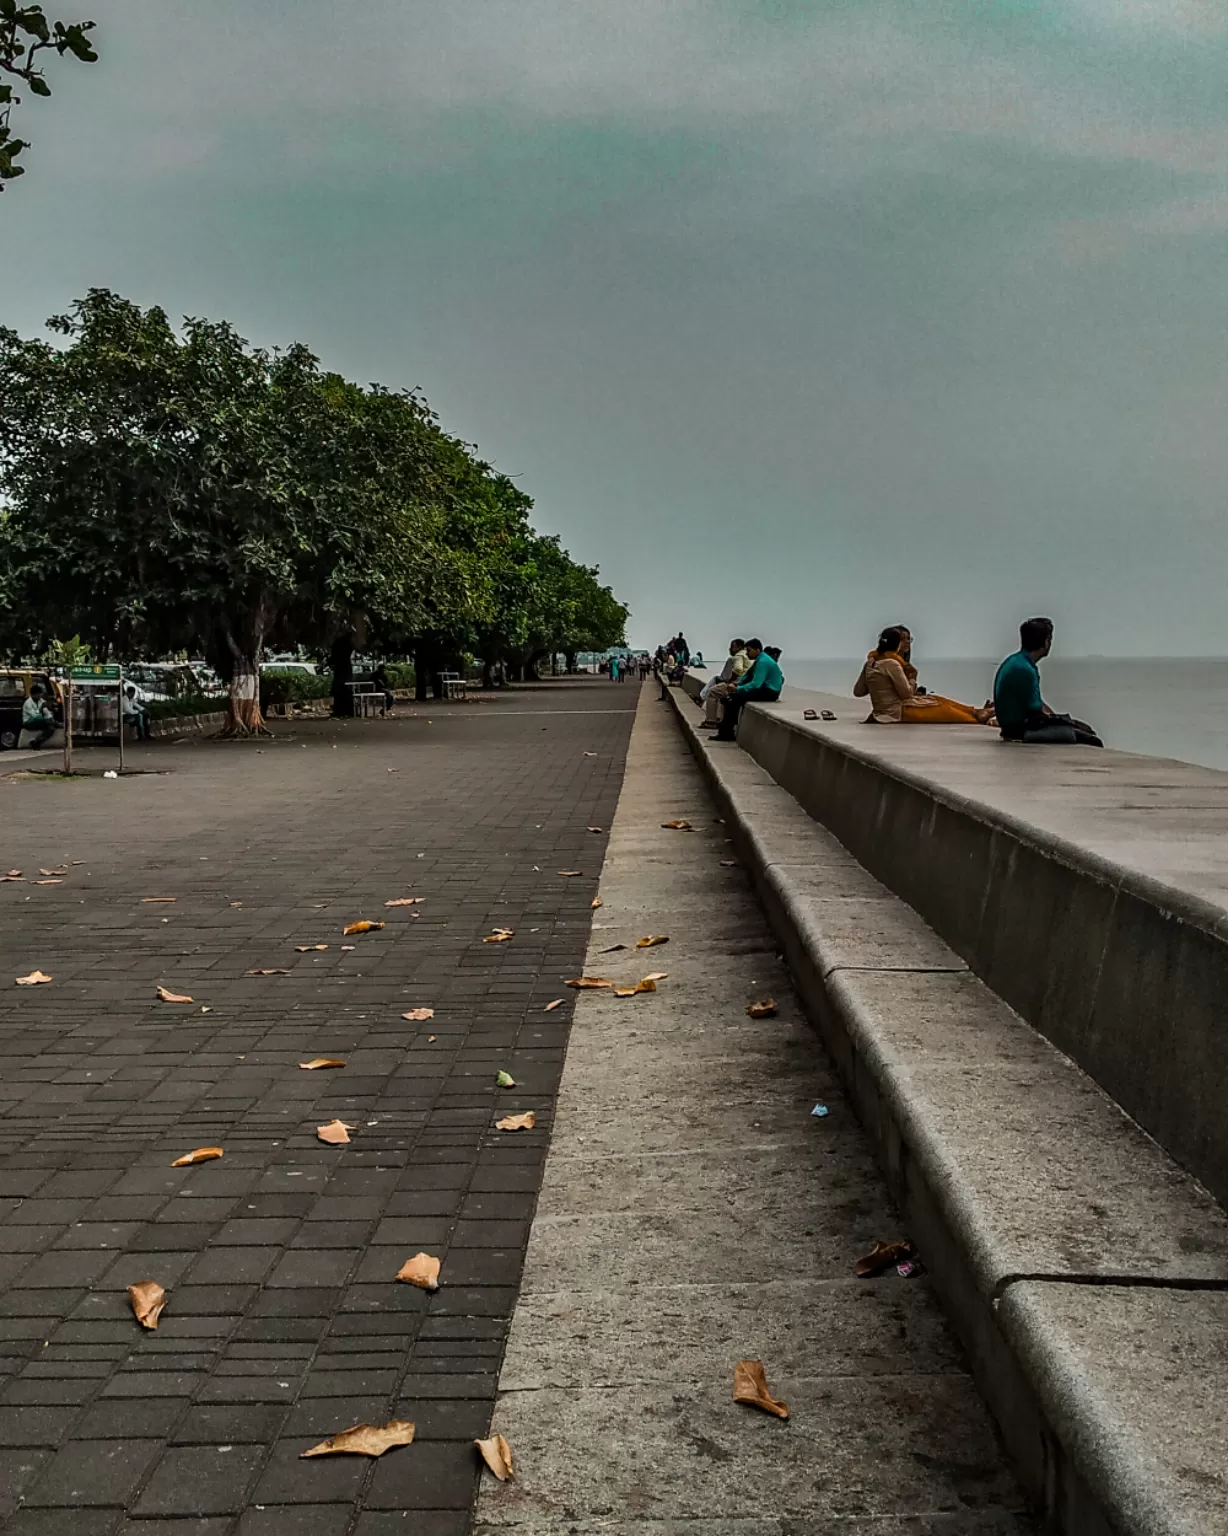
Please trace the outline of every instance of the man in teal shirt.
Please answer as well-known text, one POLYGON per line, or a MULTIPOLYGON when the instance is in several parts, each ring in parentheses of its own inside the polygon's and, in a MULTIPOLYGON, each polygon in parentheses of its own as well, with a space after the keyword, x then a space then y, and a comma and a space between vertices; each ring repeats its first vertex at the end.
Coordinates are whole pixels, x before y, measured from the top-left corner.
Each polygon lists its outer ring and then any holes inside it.
POLYGON ((741 711, 747 703, 758 701, 773 702, 779 699, 784 679, 779 663, 764 651, 761 641, 756 638, 746 642, 745 650, 752 664, 736 685, 725 695, 724 710, 720 727, 713 740, 734 741, 741 711))
POLYGON ((1004 660, 994 679, 994 707, 1002 738, 1032 744, 1080 744, 1103 746, 1103 742, 1086 723, 1056 714, 1043 701, 1040 685, 1039 664, 1051 651, 1054 624, 1048 618, 1035 618, 1024 622, 1020 628, 1021 649, 1004 660))

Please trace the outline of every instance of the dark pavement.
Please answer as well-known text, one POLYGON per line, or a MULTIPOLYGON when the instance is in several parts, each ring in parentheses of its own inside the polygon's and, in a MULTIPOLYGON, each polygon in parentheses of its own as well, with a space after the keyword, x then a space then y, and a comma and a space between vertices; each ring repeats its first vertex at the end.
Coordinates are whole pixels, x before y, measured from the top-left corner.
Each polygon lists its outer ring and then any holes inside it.
POLYGON ((450 1536, 467 1530, 478 1466, 471 1439, 486 1432, 541 1172, 575 993, 560 984, 582 966, 604 847, 620 786, 638 687, 593 681, 548 683, 488 703, 423 706, 392 721, 276 725, 277 741, 153 743, 130 753, 138 777, 48 782, 0 777, 0 870, 22 869, 25 880, 0 884, 0 1515, 12 1536, 391 1536, 450 1536), (351 1456, 298 1460, 301 1449, 356 1422, 412 1418, 418 1440, 375 1461, 351 1456), (170 1295, 157 1333, 134 1322, 125 1287, 156 1279, 170 1295), (431 1295, 392 1278, 419 1249, 442 1258, 441 1290, 431 1295), (355 1128, 348 1148, 320 1144, 314 1128, 336 1116, 355 1128), (492 1130, 498 1113, 537 1111, 538 1129, 510 1135, 492 1130), (225 1148, 224 1159, 174 1170, 174 1158, 206 1144, 225 1148), (345 1070, 305 1072, 297 1065, 318 1055, 344 1057, 345 1070), (384 930, 344 939, 342 926, 361 917, 387 923, 384 930), (52 984, 17 988, 15 978, 41 968, 52 984), (195 999, 179 1006, 157 1000, 158 984, 195 999), (428 1023, 401 1020, 415 1006, 436 1010, 428 1023), (516 930, 509 943, 482 943, 498 926, 516 930), (421 906, 385 908, 399 896, 423 896, 421 906), (494 1086, 500 1068, 518 1081, 511 1091, 494 1086))

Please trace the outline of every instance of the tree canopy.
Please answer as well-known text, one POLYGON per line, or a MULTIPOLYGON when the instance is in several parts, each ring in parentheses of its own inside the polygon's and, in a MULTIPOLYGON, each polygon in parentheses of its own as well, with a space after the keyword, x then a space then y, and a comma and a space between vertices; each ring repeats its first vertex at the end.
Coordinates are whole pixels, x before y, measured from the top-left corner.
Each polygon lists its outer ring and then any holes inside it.
POLYGON ((87 35, 95 27, 92 21, 72 23, 49 22, 40 5, 19 5, 16 0, 0 0, 0 74, 9 78, 0 78, 0 193, 6 182, 22 175, 25 168, 15 162, 29 144, 11 134, 10 122, 11 110, 23 100, 12 80, 22 82, 34 96, 47 97, 52 94, 39 58, 43 53, 68 54, 83 62, 95 62, 98 56, 87 35))
POLYGON ((321 652, 374 644, 386 654, 417 656, 421 671, 466 652, 519 673, 546 655, 620 643, 627 613, 592 569, 574 563, 555 538, 539 535, 530 524, 531 498, 443 429, 420 393, 360 387, 329 371, 301 344, 275 351, 250 347, 228 324, 188 318, 178 332, 160 308, 144 309, 106 290, 95 290, 49 324, 60 344, 0 329, 0 646, 12 654, 38 652, 58 635, 79 635, 102 657, 201 651, 230 684, 233 728, 258 727, 258 671, 267 646, 305 646, 321 652))

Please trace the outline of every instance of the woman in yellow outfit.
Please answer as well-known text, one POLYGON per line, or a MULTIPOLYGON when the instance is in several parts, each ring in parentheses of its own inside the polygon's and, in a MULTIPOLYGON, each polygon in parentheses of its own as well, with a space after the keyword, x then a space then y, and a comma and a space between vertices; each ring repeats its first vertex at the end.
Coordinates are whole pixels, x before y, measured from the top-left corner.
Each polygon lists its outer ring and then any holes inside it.
POLYGON ((910 659, 911 635, 903 626, 890 626, 880 634, 877 648, 869 654, 853 690, 854 697, 869 697, 871 701, 870 723, 989 724, 994 711, 990 704, 980 708, 965 705, 938 695, 917 694, 917 672, 910 659))

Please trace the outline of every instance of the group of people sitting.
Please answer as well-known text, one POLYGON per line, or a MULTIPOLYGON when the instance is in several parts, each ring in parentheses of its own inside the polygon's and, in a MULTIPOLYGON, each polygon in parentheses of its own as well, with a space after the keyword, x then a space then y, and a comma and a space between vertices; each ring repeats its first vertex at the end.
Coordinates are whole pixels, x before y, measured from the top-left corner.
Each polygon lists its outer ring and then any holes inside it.
POLYGON ((912 636, 906 625, 889 626, 881 632, 877 646, 868 655, 853 689, 854 697, 870 699, 871 711, 866 723, 959 724, 997 725, 1003 739, 1028 743, 1103 746, 1101 739, 1087 723, 1056 712, 1043 702, 1038 663, 1051 653, 1054 625, 1047 617, 1025 620, 1020 629, 1020 650, 1005 659, 996 672, 992 699, 979 706, 966 705, 940 695, 931 694, 918 685, 918 673, 911 660, 912 636))
POLYGON ((728 657, 718 677, 708 682, 701 691, 700 697, 705 705, 705 718, 700 728, 714 730, 716 740, 735 741, 740 712, 749 702, 773 702, 779 699, 785 681, 779 663, 780 647, 764 646, 758 638, 746 640, 736 638, 730 641, 728 657))

